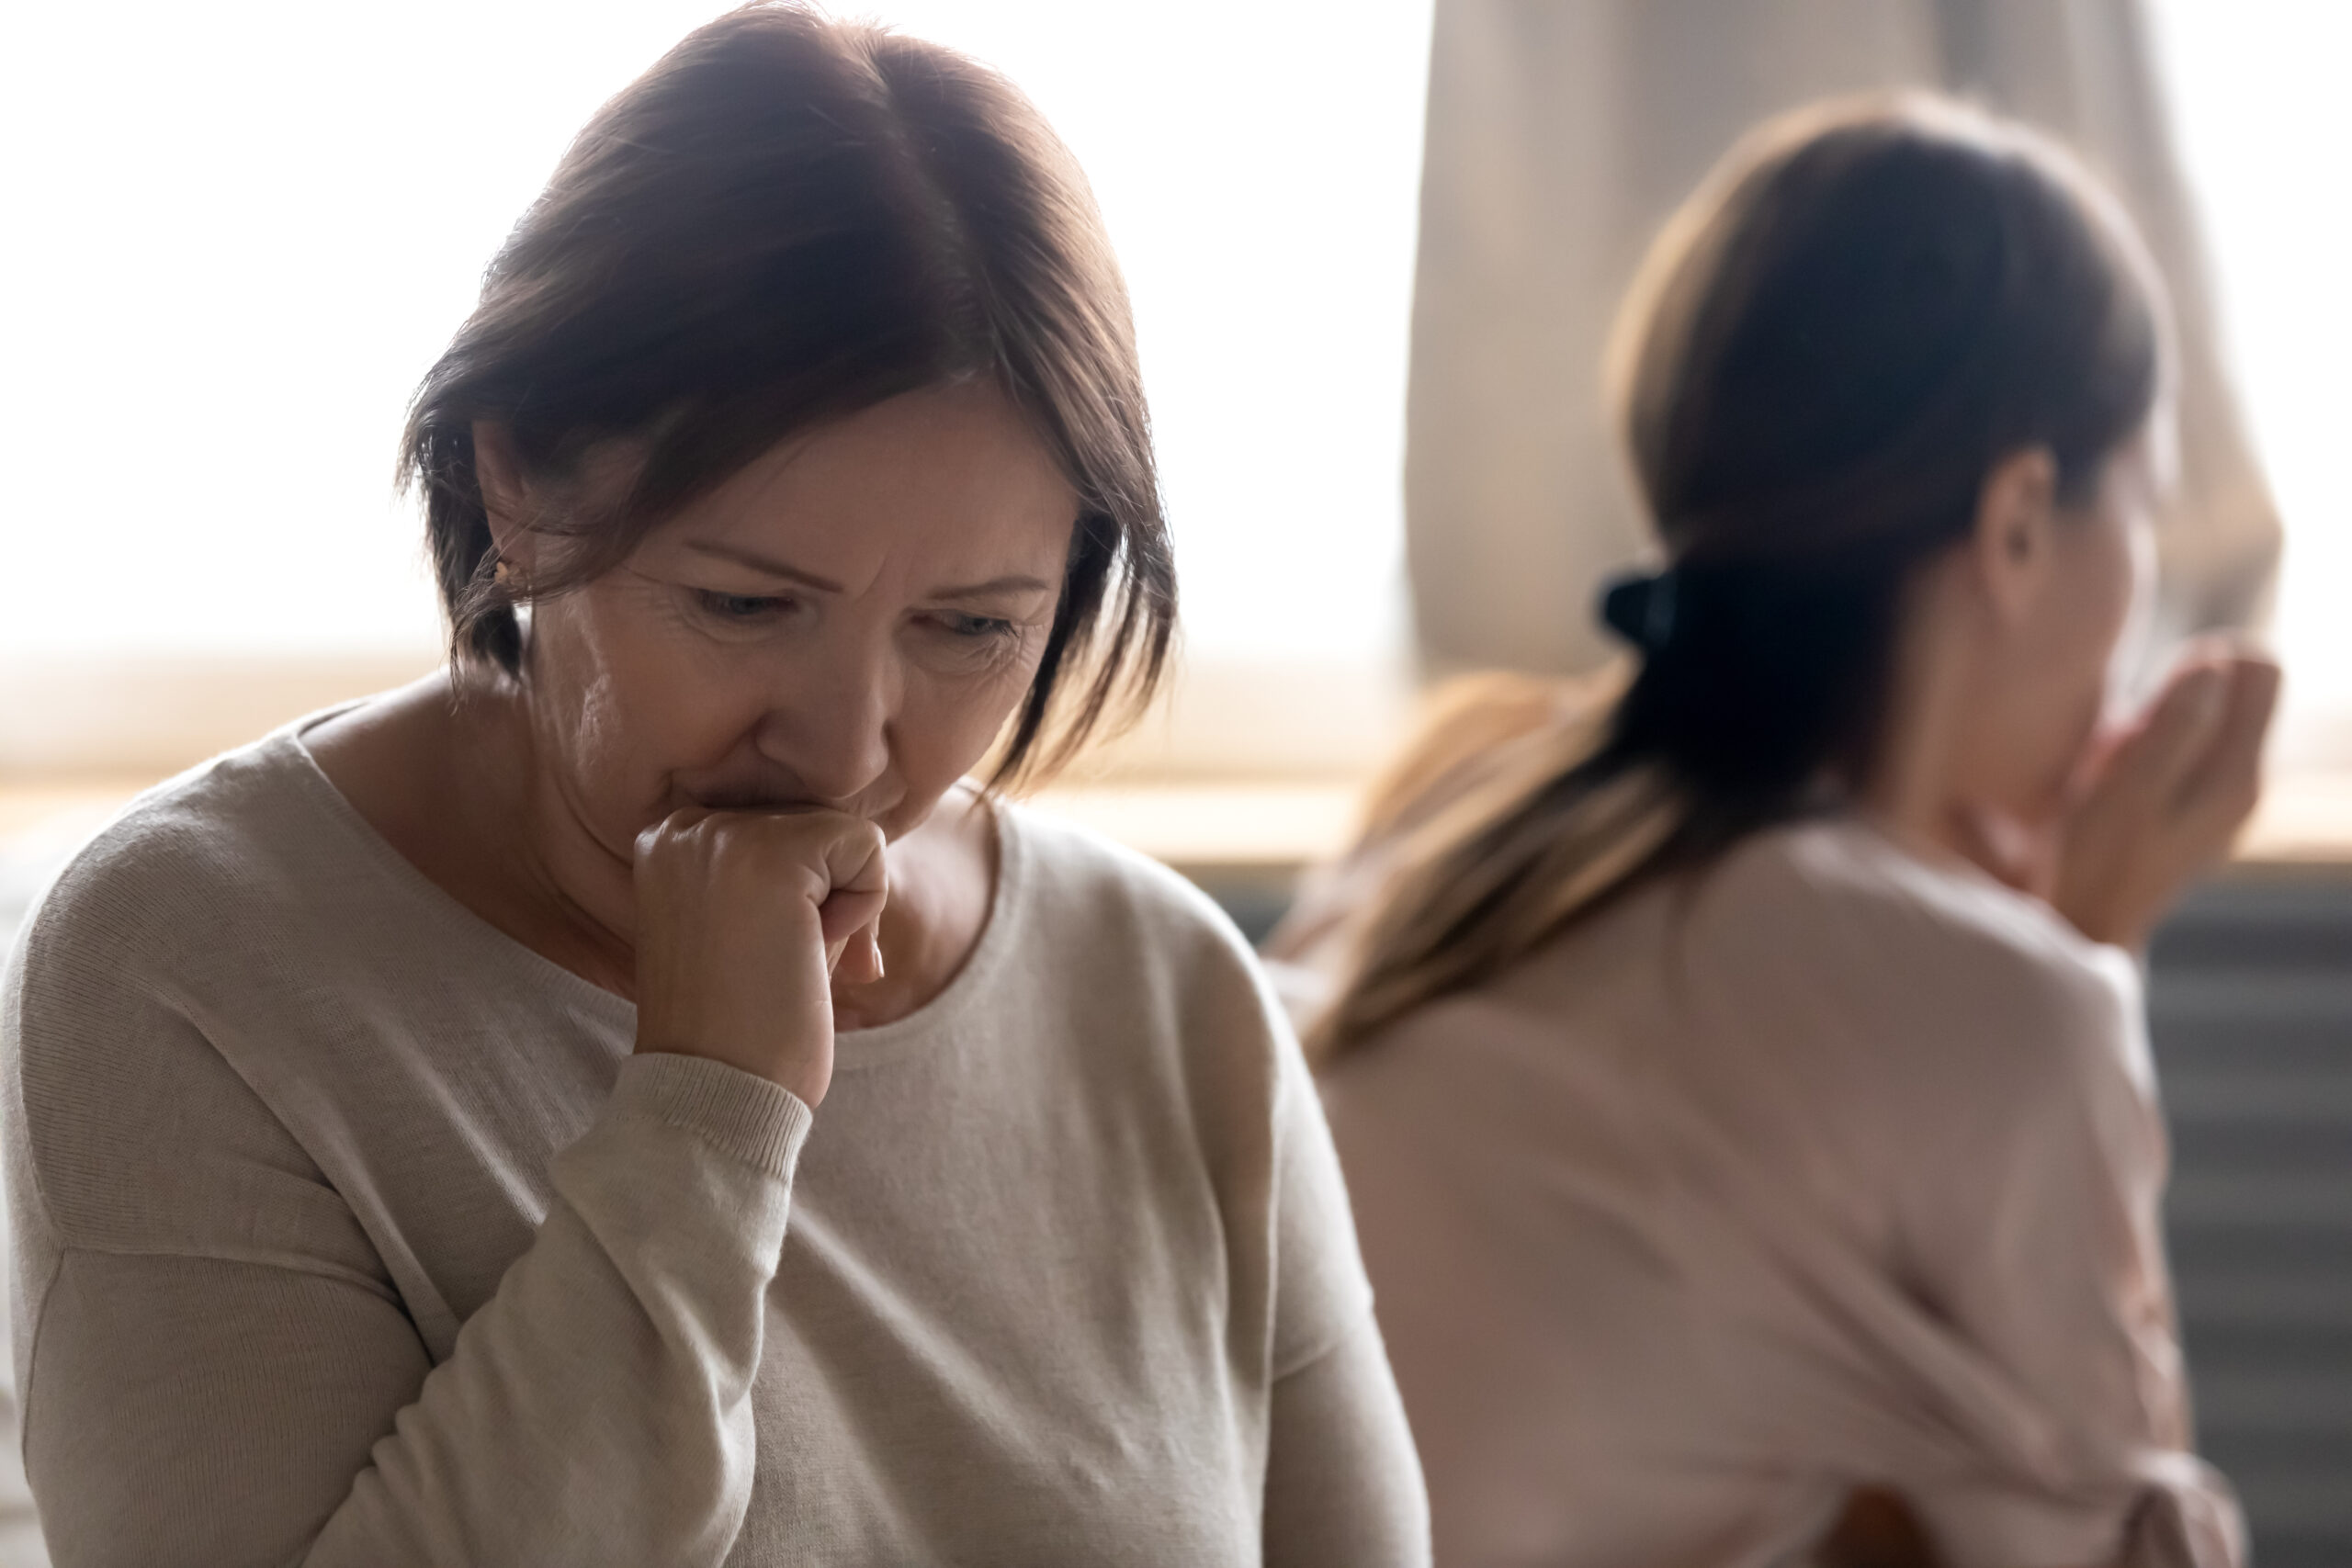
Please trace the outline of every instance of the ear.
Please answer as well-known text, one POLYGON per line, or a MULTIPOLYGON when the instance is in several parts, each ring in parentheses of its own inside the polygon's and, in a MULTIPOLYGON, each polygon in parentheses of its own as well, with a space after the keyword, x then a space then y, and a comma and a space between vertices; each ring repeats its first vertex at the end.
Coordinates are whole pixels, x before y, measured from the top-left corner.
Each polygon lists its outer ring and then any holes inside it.
POLYGON ((2057 473, 2054 457, 2044 447, 2014 452, 1993 466, 1980 490, 1976 515, 1967 554, 1992 613, 2002 622, 2011 625, 2027 617, 2050 581, 2056 543, 2057 510, 2057 473))
POLYGON ((476 420, 472 427, 475 472, 488 523, 500 559, 513 563, 526 578, 530 573, 533 534, 527 521, 534 512, 534 499, 518 456, 511 427, 500 421, 476 420))

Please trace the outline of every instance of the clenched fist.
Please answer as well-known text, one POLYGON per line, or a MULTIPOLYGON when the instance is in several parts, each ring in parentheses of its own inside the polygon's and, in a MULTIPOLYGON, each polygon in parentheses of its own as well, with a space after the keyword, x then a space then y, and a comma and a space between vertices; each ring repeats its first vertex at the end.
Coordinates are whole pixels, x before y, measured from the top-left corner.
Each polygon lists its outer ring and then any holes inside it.
POLYGON ((882 974, 876 930, 888 893, 884 834, 870 821, 834 811, 719 811, 688 807, 644 831, 636 843, 638 1050, 704 1056, 771 1079, 814 1108, 827 1092, 833 1059, 832 980, 869 982, 882 974))

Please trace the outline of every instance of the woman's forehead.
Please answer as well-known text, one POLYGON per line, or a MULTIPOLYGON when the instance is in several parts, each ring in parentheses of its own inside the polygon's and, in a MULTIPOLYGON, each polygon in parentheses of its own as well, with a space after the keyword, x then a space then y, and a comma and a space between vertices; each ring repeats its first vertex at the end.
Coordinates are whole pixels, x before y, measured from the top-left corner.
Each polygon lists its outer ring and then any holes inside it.
POLYGON ((1049 452, 1010 400, 990 386, 967 385, 904 394, 779 443, 679 513, 648 540, 648 549, 791 566, 796 573, 843 581, 875 576, 889 558, 912 553, 923 557, 923 575, 944 580, 976 571, 972 583, 1046 567, 1057 581, 1080 502, 1049 452))

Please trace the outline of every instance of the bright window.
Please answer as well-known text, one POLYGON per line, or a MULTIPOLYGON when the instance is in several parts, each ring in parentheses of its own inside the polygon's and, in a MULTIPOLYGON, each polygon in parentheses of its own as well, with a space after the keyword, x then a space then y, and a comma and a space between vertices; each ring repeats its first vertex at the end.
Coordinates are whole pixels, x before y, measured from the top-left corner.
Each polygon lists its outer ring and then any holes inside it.
POLYGON ((2352 211, 2342 199, 2352 150, 2352 104, 2342 77, 2352 52, 2352 7, 2333 0, 2157 0, 2154 6, 2183 160, 2204 220, 2225 333, 2253 435, 2287 524, 2287 545, 2275 632, 2288 668, 2286 750, 2291 758, 2342 765, 2352 755, 2352 486, 2346 482, 2345 423, 2352 417, 2352 211))
MULTIPOLYGON (((0 11, 1 133, 17 152, 7 257, 5 556, 0 558, 0 661, 98 653, 430 651, 440 637, 412 513, 390 496, 390 463, 405 397, 469 306, 481 266, 594 106, 714 10, 710 0, 406 0, 382 6, 268 1, 18 5, 0 11)), ((1093 0, 883 0, 870 13, 992 60, 1034 95, 1090 170, 1129 276, 1181 554, 1192 652, 1222 660, 1379 659, 1401 635, 1399 455, 1430 0, 1190 0, 1181 6, 1093 0)))
MULTIPOLYGON (((0 6, 0 56, 12 64, 0 128, 14 151, 0 401, 0 672, 94 655, 432 653, 439 634, 411 512, 389 494, 390 459, 406 394, 469 305, 479 270, 585 116, 712 8, 710 0, 408 0, 384 6, 126 1, 0 6)), ((995 61, 1038 98, 1092 175, 1133 288, 1184 576, 1190 654, 1204 665, 1382 664, 1403 645, 1398 470, 1430 0, 879 0, 874 14, 995 61)), ((2247 413, 2290 525, 2278 626, 2305 749, 2352 739, 2352 519, 2339 469, 2342 366, 2352 363, 2351 218, 2334 197, 2352 140, 2352 111, 2336 78, 2352 51, 2352 8, 2331 0, 2154 0, 2188 168, 2201 200, 2247 413)))

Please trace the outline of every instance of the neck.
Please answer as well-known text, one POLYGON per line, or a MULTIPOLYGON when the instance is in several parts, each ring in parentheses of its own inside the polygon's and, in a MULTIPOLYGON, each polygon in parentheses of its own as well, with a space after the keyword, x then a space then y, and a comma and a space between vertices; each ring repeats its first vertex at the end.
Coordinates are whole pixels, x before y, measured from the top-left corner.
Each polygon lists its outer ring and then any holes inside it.
POLYGON ((1974 857, 1974 840, 1956 783, 1968 676, 1963 652, 1944 631, 1936 604, 1924 594, 1916 613, 1905 617, 1905 631, 1898 640, 1881 731, 1856 795, 1862 808, 1890 836, 1931 858, 1974 857))
POLYGON ((885 977, 867 986, 834 987, 837 1025, 845 1030, 873 1027, 907 1016, 934 997, 962 966, 987 921, 994 894, 999 850, 993 812, 969 789, 960 786, 949 793, 922 825, 888 846, 889 897, 878 930, 885 977))
POLYGON ((454 793, 474 841, 516 897, 532 909, 533 946, 599 985, 633 999, 635 914, 632 863, 596 838, 563 790, 561 770, 547 766, 526 689, 517 682, 499 679, 466 693, 453 715, 458 732, 451 753, 464 776, 454 793))

